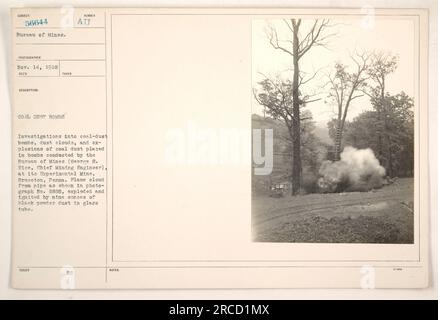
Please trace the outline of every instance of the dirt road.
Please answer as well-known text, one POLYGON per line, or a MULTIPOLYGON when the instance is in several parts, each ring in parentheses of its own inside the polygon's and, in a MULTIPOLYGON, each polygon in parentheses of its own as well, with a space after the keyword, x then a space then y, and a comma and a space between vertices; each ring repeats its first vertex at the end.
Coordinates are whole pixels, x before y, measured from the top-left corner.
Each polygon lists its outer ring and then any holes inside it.
POLYGON ((294 242, 379 243, 413 243, 413 223, 414 219, 413 206, 413 178, 402 178, 388 186, 368 192, 358 192, 302 195, 293 197, 273 198, 266 196, 253 198, 252 205, 252 226, 254 241, 267 242, 294 242))

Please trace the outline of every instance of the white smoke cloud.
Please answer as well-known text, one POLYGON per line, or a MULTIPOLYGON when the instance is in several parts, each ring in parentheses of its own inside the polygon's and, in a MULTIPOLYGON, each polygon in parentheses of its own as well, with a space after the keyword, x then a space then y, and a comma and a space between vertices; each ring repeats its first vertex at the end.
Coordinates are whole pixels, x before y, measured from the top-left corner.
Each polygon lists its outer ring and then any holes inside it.
POLYGON ((383 179, 385 175, 385 170, 381 165, 371 149, 357 149, 350 146, 346 146, 341 154, 340 161, 324 161, 319 170, 320 177, 318 181, 318 185, 321 191, 326 192, 357 191, 365 191, 381 187, 383 184, 383 179))

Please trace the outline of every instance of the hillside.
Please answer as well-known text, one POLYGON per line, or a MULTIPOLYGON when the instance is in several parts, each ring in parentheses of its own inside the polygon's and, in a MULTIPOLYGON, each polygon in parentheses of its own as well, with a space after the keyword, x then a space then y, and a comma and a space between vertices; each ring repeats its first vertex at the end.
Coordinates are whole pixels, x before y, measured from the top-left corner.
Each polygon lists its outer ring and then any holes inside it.
MULTIPOLYGON (((255 114, 252 114, 252 129, 273 129, 274 142, 273 143, 273 169, 271 174, 267 176, 253 176, 253 193, 257 194, 269 192, 269 188, 272 183, 281 183, 290 181, 291 177, 292 160, 291 143, 287 128, 283 122, 255 114)), ((312 130, 303 137, 302 142, 307 144, 307 148, 302 148, 302 159, 303 173, 302 180, 305 186, 310 180, 310 184, 314 181, 321 162, 326 159, 327 149, 327 143, 323 142, 328 139, 328 134, 324 134, 324 129, 311 126, 312 130)))

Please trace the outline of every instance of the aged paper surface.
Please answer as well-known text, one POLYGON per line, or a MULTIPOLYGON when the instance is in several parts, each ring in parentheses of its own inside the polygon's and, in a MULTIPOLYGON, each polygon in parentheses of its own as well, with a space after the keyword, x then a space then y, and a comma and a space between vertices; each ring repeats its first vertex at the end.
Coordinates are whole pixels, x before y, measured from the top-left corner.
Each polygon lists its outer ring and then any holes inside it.
MULTIPOLYGON (((18 288, 282 288, 304 287, 335 288, 418 288, 428 286, 427 41, 427 11, 421 10, 283 9, 167 9, 77 8, 12 8, 13 157, 13 246, 12 286, 18 288), (302 124, 308 119, 326 134, 307 141, 309 127, 302 127, 300 177, 294 176, 294 165, 282 170, 277 163, 278 132, 293 126, 293 95, 297 94, 302 124), (331 136, 326 124, 337 117, 339 109, 350 127, 336 124, 337 133, 331 136), (372 132, 353 135, 355 128, 367 128, 373 124, 383 124, 372 132), (264 160, 256 159, 259 140, 263 140, 264 160), (310 162, 314 167, 315 181, 307 185, 310 162), (266 159, 271 144, 274 152, 272 164, 266 159), (260 128, 273 129, 273 144, 267 129, 259 135, 260 128), (345 93, 346 100, 335 100, 340 91, 345 93), (294 82, 304 86, 294 93, 294 82), (312 142, 316 153, 307 154, 312 142), (338 146, 336 134, 343 138, 338 146), (298 23, 301 29, 293 38, 298 23), (348 38, 352 45, 342 44, 348 38)), ((284 149, 282 153, 289 165, 294 161, 290 155, 300 153, 284 149)))

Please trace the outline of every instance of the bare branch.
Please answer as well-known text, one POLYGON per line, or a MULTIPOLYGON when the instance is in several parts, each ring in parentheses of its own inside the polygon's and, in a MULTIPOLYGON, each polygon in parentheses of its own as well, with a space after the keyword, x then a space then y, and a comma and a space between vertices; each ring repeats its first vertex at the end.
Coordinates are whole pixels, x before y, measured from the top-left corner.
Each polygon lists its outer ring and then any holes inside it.
POLYGON ((307 100, 303 101, 307 104, 308 103, 317 102, 315 101, 320 101, 321 99, 322 98, 317 98, 319 99, 307 100))
POLYGON ((326 46, 326 40, 331 37, 335 35, 334 33, 330 34, 322 35, 322 31, 329 26, 329 20, 324 19, 318 24, 319 20, 317 18, 314 24, 309 32, 300 44, 299 54, 299 59, 307 53, 312 47, 317 46, 326 46))
POLYGON ((349 100, 351 101, 357 98, 363 97, 365 95, 363 94, 358 94, 360 95, 351 96, 353 97, 349 100))
POLYGON ((310 77, 308 79, 304 80, 304 77, 300 75, 301 81, 300 79, 299 85, 303 85, 314 79, 319 72, 325 68, 326 67, 322 67, 320 68, 314 72, 314 74, 310 77))
POLYGON ((284 19, 283 20, 283 21, 291 32, 293 33, 294 32, 293 28, 292 19, 291 22, 292 25, 289 24, 288 20, 284 19))
POLYGON ((279 44, 279 41, 277 32, 275 28, 271 26, 269 26, 269 29, 268 38, 271 45, 274 49, 280 50, 292 56, 293 56, 293 53, 289 50, 279 44))

